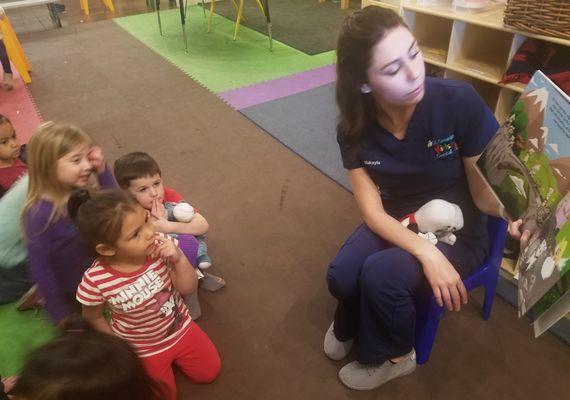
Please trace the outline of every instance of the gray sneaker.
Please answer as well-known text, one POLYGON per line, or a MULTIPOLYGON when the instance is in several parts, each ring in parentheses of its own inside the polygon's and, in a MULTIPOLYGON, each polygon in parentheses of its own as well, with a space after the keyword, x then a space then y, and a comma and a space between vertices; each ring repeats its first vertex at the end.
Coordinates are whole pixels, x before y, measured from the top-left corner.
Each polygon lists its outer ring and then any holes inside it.
POLYGON ((198 280, 198 284, 199 288, 210 292, 214 292, 219 290, 226 285, 226 281, 222 278, 206 272, 202 271, 204 277, 198 280))
POLYGON ((332 322, 325 335, 324 344, 324 351, 327 356, 331 359, 336 361, 344 359, 348 354, 353 346, 354 340, 350 340, 342 342, 337 339, 334 333, 334 321, 332 322))
POLYGON ((416 359, 415 350, 413 349, 405 359, 397 363, 387 361, 378 366, 363 365, 356 361, 350 363, 344 366, 339 372, 339 378, 343 384, 352 389, 359 390, 369 390, 374 389, 395 378, 404 376, 413 372, 416 367, 416 359))

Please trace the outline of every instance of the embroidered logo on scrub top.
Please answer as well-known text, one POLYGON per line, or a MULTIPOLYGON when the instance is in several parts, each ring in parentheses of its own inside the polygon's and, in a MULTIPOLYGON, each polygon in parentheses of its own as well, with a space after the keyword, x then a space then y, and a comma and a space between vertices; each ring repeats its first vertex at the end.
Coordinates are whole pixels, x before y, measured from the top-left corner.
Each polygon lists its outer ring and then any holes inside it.
POLYGON ((441 158, 446 157, 452 154, 458 150, 458 145, 455 138, 454 134, 451 134, 446 137, 440 139, 430 140, 426 143, 428 148, 433 148, 437 159, 441 158))

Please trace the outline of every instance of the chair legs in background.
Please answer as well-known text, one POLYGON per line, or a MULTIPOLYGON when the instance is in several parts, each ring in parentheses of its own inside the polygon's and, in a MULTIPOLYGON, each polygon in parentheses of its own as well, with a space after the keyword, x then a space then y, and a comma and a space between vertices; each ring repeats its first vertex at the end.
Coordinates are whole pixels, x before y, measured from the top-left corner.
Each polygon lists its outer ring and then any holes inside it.
MULTIPOLYGON (((236 0, 231 0, 233 5, 236 10, 237 14, 236 19, 233 39, 236 40, 239 32, 241 21, 245 19, 243 15, 244 1, 246 0, 239 0, 239 5, 236 0)), ((212 32, 212 20, 215 7, 215 1, 211 1, 209 14, 208 21, 208 33, 212 32)), ((258 7, 263 15, 265 15, 265 11, 263 5, 260 0, 255 0, 258 7)))
MULTIPOLYGON (((81 11, 82 10, 84 14, 85 15, 89 15, 90 11, 89 10, 89 4, 88 0, 80 0, 81 11)), ((114 12, 115 10, 112 0, 102 0, 107 10, 114 12)))

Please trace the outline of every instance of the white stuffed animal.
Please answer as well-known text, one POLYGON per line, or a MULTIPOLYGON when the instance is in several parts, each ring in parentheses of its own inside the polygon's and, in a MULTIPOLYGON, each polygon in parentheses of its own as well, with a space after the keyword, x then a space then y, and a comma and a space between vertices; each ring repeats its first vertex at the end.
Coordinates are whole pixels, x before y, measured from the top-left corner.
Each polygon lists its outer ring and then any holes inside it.
POLYGON ((456 241, 455 231, 462 229, 464 223, 461 209, 455 204, 439 199, 434 199, 425 204, 414 213, 407 216, 401 221, 404 226, 414 231, 423 238, 435 244, 439 241, 446 243, 450 245, 454 245, 456 241))
POLYGON ((193 219, 195 212, 194 208, 189 204, 185 202, 179 202, 173 209, 173 215, 176 221, 188 223, 193 219))

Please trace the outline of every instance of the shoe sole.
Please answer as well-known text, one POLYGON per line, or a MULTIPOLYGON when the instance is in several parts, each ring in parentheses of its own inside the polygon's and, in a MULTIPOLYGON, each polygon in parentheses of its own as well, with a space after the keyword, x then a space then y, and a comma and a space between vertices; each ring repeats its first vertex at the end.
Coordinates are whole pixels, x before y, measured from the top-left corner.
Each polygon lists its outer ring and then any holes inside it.
POLYGON ((340 381, 346 386, 351 389, 356 390, 363 391, 372 390, 376 389, 397 378, 403 377, 408 375, 414 372, 416 368, 417 364, 416 363, 412 369, 401 374, 393 377, 378 385, 370 387, 358 386, 350 384, 349 384, 342 379, 340 375, 340 370, 338 376, 340 381))

